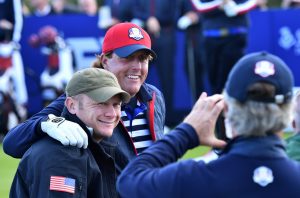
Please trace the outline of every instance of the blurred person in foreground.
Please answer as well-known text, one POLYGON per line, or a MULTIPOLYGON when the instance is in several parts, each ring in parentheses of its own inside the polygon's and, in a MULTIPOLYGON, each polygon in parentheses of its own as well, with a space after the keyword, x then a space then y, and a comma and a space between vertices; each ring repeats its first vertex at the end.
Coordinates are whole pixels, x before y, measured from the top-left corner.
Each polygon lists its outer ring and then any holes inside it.
MULTIPOLYGON (((110 145, 101 145, 106 149, 114 152, 114 159, 116 163, 118 174, 127 165, 128 161, 134 158, 140 153, 151 145, 155 141, 162 138, 164 131, 165 108, 163 95, 157 88, 152 85, 145 83, 148 73, 149 62, 157 56, 151 48, 151 41, 149 36, 143 29, 136 25, 131 23, 119 23, 108 30, 105 35, 102 47, 102 53, 98 56, 94 66, 102 68, 115 74, 122 89, 131 95, 131 100, 127 103, 122 105, 121 111, 121 120, 115 129, 111 138, 108 138, 110 145)), ((33 143, 47 134, 52 137, 58 140, 65 145, 70 145, 87 148, 88 143, 84 135, 86 133, 75 123, 69 122, 65 122, 59 125, 48 123, 48 114, 53 114, 59 117, 64 107, 65 93, 48 106, 27 120, 11 130, 5 138, 3 144, 3 148, 5 153, 14 157, 22 157, 25 152, 33 143)))
POLYGON ((298 91, 295 97, 294 104, 295 104, 294 109, 294 118, 292 123, 295 133, 294 135, 288 138, 287 137, 286 143, 287 141, 286 147, 286 151, 288 156, 293 159, 299 161, 300 161, 300 91, 298 91))
POLYGON ((20 197, 67 197, 73 196, 78 197, 98 197, 113 198, 118 197, 115 186, 116 176, 114 161, 110 153, 104 151, 103 147, 98 143, 106 138, 111 136, 114 128, 119 123, 121 112, 121 103, 126 102, 130 99, 130 95, 121 89, 116 78, 112 73, 102 69, 94 68, 88 68, 77 72, 73 75, 66 87, 66 97, 64 110, 61 117, 49 116, 49 121, 58 125, 62 123, 71 121, 77 123, 83 128, 90 143, 88 149, 82 149, 75 147, 62 145, 48 136, 45 137, 33 144, 23 157, 18 168, 11 188, 10 195, 11 198, 20 197))
POLYGON ((265 52, 257 52, 242 57, 234 66, 230 73, 225 86, 224 99, 224 105, 218 95, 212 96, 216 99, 211 103, 203 94, 190 113, 181 124, 163 138, 155 143, 130 163, 123 171, 117 181, 117 189, 122 197, 126 198, 149 197, 170 197, 174 198, 185 197, 276 197, 298 197, 300 193, 300 164, 288 158, 285 152, 284 143, 280 136, 284 128, 290 123, 292 115, 292 91, 294 80, 291 71, 279 57, 265 52), (226 119, 227 137, 231 139, 225 147, 221 156, 217 159, 206 164, 202 161, 186 160, 177 161, 186 151, 199 145, 218 146, 224 146, 224 142, 214 142, 214 124, 223 106, 226 119), (209 112, 203 111, 215 105, 209 112), (207 117, 206 123, 204 117, 207 117))

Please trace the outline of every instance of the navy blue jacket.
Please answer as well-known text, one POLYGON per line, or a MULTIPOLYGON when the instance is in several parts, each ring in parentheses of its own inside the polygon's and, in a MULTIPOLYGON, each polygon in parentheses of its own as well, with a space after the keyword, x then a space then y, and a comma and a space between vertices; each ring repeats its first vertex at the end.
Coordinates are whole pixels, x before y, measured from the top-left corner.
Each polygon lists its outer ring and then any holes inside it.
POLYGON ((167 27, 171 27, 175 26, 175 22, 176 10, 177 3, 172 0, 133 0, 134 4, 134 18, 137 18, 145 22, 147 21, 149 17, 154 16, 157 18, 162 28, 167 27))
POLYGON ((208 197, 231 197, 299 197, 300 193, 300 164, 288 158, 285 153, 283 142, 276 135, 260 138, 238 138, 229 144, 224 153, 220 158, 207 164, 202 161, 185 160, 175 163, 186 151, 199 145, 198 138, 194 129, 189 125, 183 123, 176 128, 162 139, 158 141, 129 163, 118 179, 117 184, 117 188, 122 198, 165 198, 170 197, 174 198, 187 197, 191 198, 208 197))
MULTIPOLYGON (((20 158, 33 143, 44 136, 46 135, 41 129, 40 123, 43 121, 48 119, 48 114, 53 114, 57 116, 61 115, 61 113, 64 107, 65 95, 62 95, 48 106, 38 113, 36 114, 26 121, 18 125, 9 131, 3 142, 3 149, 6 154, 15 157, 20 158)), ((148 123, 150 132, 153 140, 161 139, 164 131, 165 113, 165 108, 163 95, 158 89, 151 85, 144 83, 136 96, 144 103, 147 104, 147 109, 146 116, 148 123)), ((118 125, 114 130, 113 137, 105 139, 100 143, 107 142, 114 147, 114 153, 112 156, 115 160, 118 173, 127 165, 128 161, 135 157, 137 154, 135 147, 122 121, 118 125)), ((103 145, 106 149, 107 146, 103 145)), ((110 151, 110 146, 108 149, 110 151)))
POLYGON ((117 198, 118 196, 115 183, 117 177, 113 159, 100 145, 92 140, 89 130, 86 127, 76 116, 64 111, 63 116, 68 120, 78 123, 87 133, 89 140, 89 144, 88 149, 81 149, 71 146, 64 146, 59 142, 47 136, 38 141, 31 146, 24 155, 19 165, 11 187, 10 196, 12 198, 23 198, 28 197, 32 198, 47 197, 80 197, 84 198, 89 197, 94 197, 117 198), (74 187, 73 192, 64 192, 56 190, 50 190, 50 178, 53 176, 67 178, 75 182, 76 183, 70 185, 74 187))
POLYGON ((134 4, 134 0, 117 0, 119 1, 113 0, 105 0, 105 5, 107 5, 110 7, 111 11, 112 18, 113 17, 114 17, 118 19, 122 22, 129 22, 132 20, 133 16, 132 8, 134 4))

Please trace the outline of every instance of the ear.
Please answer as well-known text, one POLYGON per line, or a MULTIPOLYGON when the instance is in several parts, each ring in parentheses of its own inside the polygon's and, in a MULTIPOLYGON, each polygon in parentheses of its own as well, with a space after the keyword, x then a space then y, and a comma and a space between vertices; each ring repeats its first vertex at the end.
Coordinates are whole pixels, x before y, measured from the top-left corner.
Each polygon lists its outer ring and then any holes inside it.
POLYGON ((103 54, 101 54, 99 58, 103 68, 106 69, 107 69, 107 65, 108 57, 103 54))
POLYGON ((70 113, 72 114, 76 114, 76 101, 71 97, 67 97, 65 101, 65 105, 70 113))

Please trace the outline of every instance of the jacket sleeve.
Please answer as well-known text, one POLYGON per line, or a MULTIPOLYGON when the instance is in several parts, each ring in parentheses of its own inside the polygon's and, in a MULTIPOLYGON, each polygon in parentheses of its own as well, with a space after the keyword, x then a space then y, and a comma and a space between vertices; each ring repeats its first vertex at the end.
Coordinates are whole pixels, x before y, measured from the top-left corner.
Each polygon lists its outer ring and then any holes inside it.
POLYGON ((5 153, 13 157, 17 158, 21 158, 28 148, 35 142, 39 139, 44 136, 44 134, 41 129, 40 122, 47 119, 48 114, 53 114, 59 117, 64 107, 65 95, 62 95, 48 106, 24 122, 18 125, 9 131, 5 137, 3 143, 3 149, 5 153))
MULTIPOLYGON (((214 0, 206 2, 202 2, 201 0, 190 0, 195 9, 199 12, 208 12, 217 9, 219 9, 219 7, 222 7, 222 0, 214 0)), ((236 3, 235 8, 237 14, 244 14, 249 11, 255 8, 257 4, 256 0, 242 0, 244 1, 239 1, 239 3, 234 2, 236 3)))
POLYGON ((220 9, 219 8, 222 4, 222 0, 214 0, 207 2, 203 2, 200 0, 190 0, 194 8, 199 12, 209 12, 216 9, 220 9))
MULTIPOLYGON (((135 159, 129 163, 129 164, 121 174, 117 182, 117 189, 123 198, 129 197, 133 198, 142 197, 172 197, 171 194, 177 194, 173 191, 180 191, 180 187, 177 187, 182 180, 178 178, 181 174, 184 174, 181 167, 183 163, 174 163, 189 149, 199 145, 198 137, 194 129, 189 125, 183 123, 170 132, 146 150, 135 159)), ((192 161, 191 159, 186 161, 192 161)))
POLYGON ((13 7, 14 19, 14 23, 12 39, 15 42, 19 42, 21 38, 21 33, 23 26, 22 6, 22 4, 21 0, 12 0, 13 2, 13 7))

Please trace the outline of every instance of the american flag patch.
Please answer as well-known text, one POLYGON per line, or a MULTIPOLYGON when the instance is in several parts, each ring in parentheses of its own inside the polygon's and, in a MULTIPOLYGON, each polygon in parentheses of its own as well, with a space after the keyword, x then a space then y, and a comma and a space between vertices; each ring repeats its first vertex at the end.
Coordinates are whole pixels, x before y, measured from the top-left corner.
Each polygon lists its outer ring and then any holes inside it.
POLYGON ((75 179, 71 178, 64 177, 60 176, 51 176, 50 181, 50 190, 57 191, 66 192, 74 194, 75 192, 75 179))

